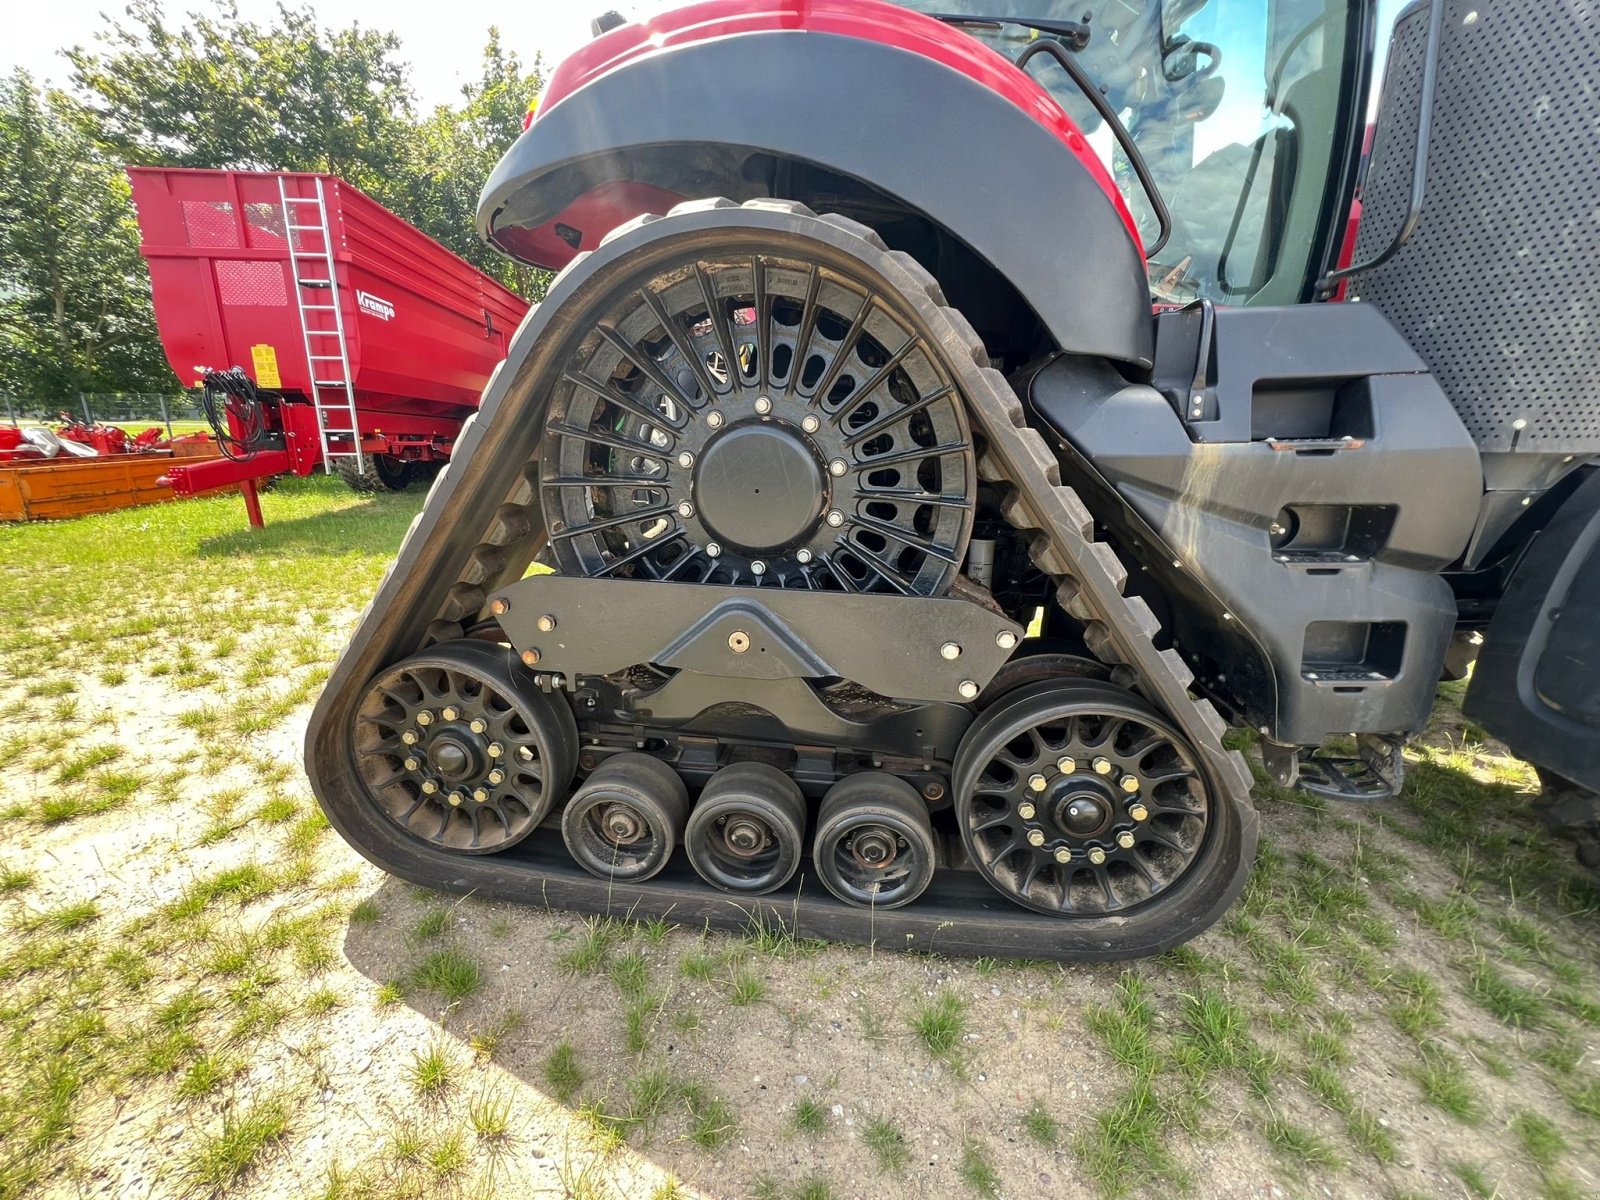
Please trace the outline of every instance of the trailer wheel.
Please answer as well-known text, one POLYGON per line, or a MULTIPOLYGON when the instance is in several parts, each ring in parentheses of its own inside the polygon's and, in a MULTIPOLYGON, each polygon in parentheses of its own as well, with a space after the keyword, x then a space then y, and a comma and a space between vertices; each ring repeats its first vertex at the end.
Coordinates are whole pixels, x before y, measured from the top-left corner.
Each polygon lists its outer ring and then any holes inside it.
POLYGON ((415 464, 391 455, 371 454, 363 456, 363 466, 359 466, 353 457, 341 457, 335 461, 335 469, 351 489, 362 494, 384 491, 400 492, 405 490, 416 477, 415 464))

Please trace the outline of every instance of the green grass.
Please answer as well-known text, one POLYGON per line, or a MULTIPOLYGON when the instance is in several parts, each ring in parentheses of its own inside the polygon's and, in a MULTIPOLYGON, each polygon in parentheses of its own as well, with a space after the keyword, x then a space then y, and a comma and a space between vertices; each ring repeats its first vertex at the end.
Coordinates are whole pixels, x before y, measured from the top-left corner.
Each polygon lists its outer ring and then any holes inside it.
POLYGON ((968 1027, 967 1002, 948 989, 940 991, 929 1001, 918 1006, 910 1018, 912 1031, 928 1052, 938 1059, 954 1061, 968 1027))
POLYGON ((273 1097, 255 1101, 240 1109, 229 1109, 224 1113, 220 1132, 203 1136, 184 1164, 185 1173, 193 1186, 216 1193, 227 1193, 256 1168, 269 1148, 287 1136, 291 1123, 291 1105, 285 1098, 273 1097))
POLYGON ((572 1104, 586 1081, 586 1075, 578 1061, 575 1049, 569 1042, 561 1042, 546 1057, 541 1065, 540 1074, 546 1086, 554 1096, 564 1104, 572 1104))
POLYGON ((457 1066, 448 1047, 443 1041, 435 1040, 422 1049, 414 1052, 407 1070, 408 1079, 412 1087, 419 1095, 429 1098, 439 1098, 452 1089, 457 1079, 457 1066))
POLYGON ((411 985, 420 989, 436 992, 452 1003, 466 999, 479 989, 483 980, 481 968, 466 952, 454 947, 446 947, 429 953, 414 968, 410 976, 411 985))
POLYGON ((1091 1116, 1087 1129, 1074 1140, 1072 1148, 1086 1176, 1102 1195, 1113 1198, 1150 1193, 1162 1178, 1181 1185, 1185 1180, 1167 1146, 1167 1134, 1172 1115, 1170 1107, 1159 1097, 1152 1079, 1146 1075, 1137 1079, 1111 1106, 1091 1116))
POLYGON ((1052 1148, 1059 1143, 1061 1132, 1059 1123, 1040 1099, 1036 1099, 1023 1115, 1021 1121, 1024 1132, 1035 1142, 1044 1147, 1052 1148))
POLYGON ((1001 1180, 986 1151, 974 1141, 968 1140, 963 1146, 957 1169, 958 1176, 970 1191, 980 1196, 988 1198, 998 1197, 1001 1180))
POLYGON ((436 938, 443 933, 449 923, 449 912, 444 909, 431 909, 421 917, 413 928, 412 936, 420 941, 436 938))
POLYGON ((1521 1028, 1539 1025, 1546 1022, 1547 1006, 1543 998, 1516 984, 1486 959, 1478 958, 1470 970, 1469 993, 1474 1000, 1504 1023, 1521 1028))
POLYGON ((1552 1169, 1568 1147, 1566 1140, 1557 1126, 1546 1117, 1530 1111, 1525 1111, 1515 1115, 1510 1122, 1511 1128, 1528 1157, 1541 1169, 1552 1169))
POLYGON ((737 1117, 731 1105, 724 1099, 690 1082, 681 1086, 680 1092, 690 1119, 688 1134, 689 1140, 702 1149, 712 1151, 722 1148, 737 1134, 739 1127, 737 1117))
POLYGON ((909 1149, 904 1135, 894 1123, 885 1117, 871 1118, 863 1126, 861 1135, 863 1142, 873 1154, 881 1172, 898 1173, 904 1169, 909 1158, 909 1149))
POLYGON ((728 999, 731 1004, 741 1007, 753 1004, 764 998, 767 992, 767 984, 751 967, 741 965, 734 968, 730 975, 728 983, 728 999))
POLYGON ((813 1137, 825 1133, 830 1121, 829 1107, 826 1102, 813 1097, 804 1097, 795 1103, 790 1118, 790 1125, 796 1132, 813 1137))
POLYGON ((1436 1043, 1424 1043, 1421 1047, 1421 1062, 1407 1072, 1417 1084, 1425 1101, 1465 1124, 1476 1125, 1482 1118, 1480 1090, 1469 1078, 1465 1069, 1457 1056, 1436 1043))

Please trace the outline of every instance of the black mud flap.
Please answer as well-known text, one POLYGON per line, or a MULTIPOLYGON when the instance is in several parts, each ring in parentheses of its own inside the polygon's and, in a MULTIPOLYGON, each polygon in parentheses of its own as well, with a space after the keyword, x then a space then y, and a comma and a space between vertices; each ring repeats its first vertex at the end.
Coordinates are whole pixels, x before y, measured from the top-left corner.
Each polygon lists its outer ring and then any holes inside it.
POLYGON ((1239 755, 1222 747, 1223 723, 1208 703, 1190 697, 1188 670, 1173 651, 1158 651, 1151 639, 1158 626, 1144 602, 1121 595, 1125 571, 1108 546, 1093 541, 1091 516, 1071 490, 1060 484, 1058 466, 1042 439, 1024 424, 1020 404, 1002 376, 987 368, 980 341, 912 259, 888 250, 865 226, 782 202, 702 201, 625 225, 559 275, 545 300, 526 318, 420 513, 334 670, 310 720, 306 743, 307 772, 323 810, 342 837, 382 869, 421 886, 558 909, 739 929, 758 919, 806 936, 928 952, 1078 960, 1114 960, 1160 953, 1203 932, 1232 904, 1247 879, 1257 840, 1257 819, 1248 797, 1249 773, 1239 755), (1176 884, 1163 906, 1068 920, 1039 916, 1011 904, 972 871, 941 870, 925 897, 904 909, 878 910, 848 906, 823 891, 808 860, 790 886, 757 899, 729 897, 708 887, 679 860, 645 884, 619 886, 582 871, 547 827, 504 853, 472 857, 449 853, 407 835, 366 799, 350 745, 353 719, 369 681, 381 670, 434 642, 458 638, 485 612, 491 593, 518 580, 546 541, 539 503, 539 452, 550 373, 592 329, 585 317, 613 290, 694 249, 697 238, 723 236, 732 226, 759 248, 765 238, 805 242, 821 259, 845 262, 899 296, 940 347, 987 445, 979 470, 1012 489, 1006 517, 1033 535, 1032 555, 1056 581, 1064 605, 1084 622, 1090 647, 1171 717, 1198 750, 1214 802, 1210 868, 1176 884))
POLYGON ((1600 792, 1600 471, 1593 471, 1536 537, 1508 586, 1485 638, 1464 706, 1465 713, 1507 744, 1520 757, 1586 790, 1600 792))

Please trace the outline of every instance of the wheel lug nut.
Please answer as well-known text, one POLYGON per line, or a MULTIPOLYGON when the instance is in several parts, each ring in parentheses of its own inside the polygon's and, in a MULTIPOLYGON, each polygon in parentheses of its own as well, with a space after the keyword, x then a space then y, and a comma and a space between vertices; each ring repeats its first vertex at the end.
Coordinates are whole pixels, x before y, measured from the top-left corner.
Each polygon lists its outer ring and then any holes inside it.
POLYGON ((426 726, 432 723, 433 719, 433 714, 427 710, 423 710, 416 714, 416 721, 418 725, 426 726))
POLYGON ((442 718, 447 721, 452 721, 457 719, 459 715, 459 711, 455 706, 450 706, 442 709, 442 718))
POLYGON ((1141 822, 1147 819, 1148 815, 1148 811, 1145 805, 1136 803, 1130 807, 1129 812, 1130 817, 1135 821, 1141 822))
POLYGON ((1135 843, 1135 835, 1130 831, 1123 831, 1118 834, 1116 839, 1118 846, 1124 849, 1132 849, 1135 843))
POLYGON ((809 414, 802 419, 801 425, 804 431, 808 433, 816 433, 820 427, 820 420, 815 414, 809 414))
POLYGON ((960 682, 958 689, 959 695, 964 699, 971 700, 976 698, 979 694, 980 690, 976 682, 971 680, 965 680, 960 682))
POLYGON ((751 570, 753 574, 759 577, 766 572, 766 564, 761 560, 754 560, 751 564, 751 570))
POLYGON ((1042 846, 1046 840, 1046 836, 1043 830, 1037 829, 1029 830, 1027 837, 1029 844, 1035 847, 1042 846))
POLYGON ((1017 810, 1019 818, 1026 820, 1032 820, 1036 814, 1036 809, 1033 804, 1025 801, 1019 805, 1017 810))
POLYGON ((1104 850, 1098 847, 1093 847, 1088 852, 1088 857, 1091 863, 1098 866, 1103 864, 1107 858, 1104 850))
POLYGON ((1029 777, 1028 784, 1030 789, 1036 792, 1041 792, 1045 790, 1048 782, 1045 775, 1036 773, 1029 777))
POLYGON ((723 550, 717 542, 710 542, 705 547, 705 552, 708 557, 715 558, 719 557, 723 550))
POLYGON ((498 742, 493 742, 487 748, 488 755, 492 758, 498 758, 504 754, 504 746, 498 742))
POLYGON ((473 794, 473 798, 476 802, 481 803, 486 802, 489 798, 490 793, 485 789, 480 787, 474 790, 473 794))
POLYGON ((438 791, 438 785, 435 781, 431 780, 424 780, 421 785, 421 790, 424 794, 431 795, 438 791))
POLYGON ((479 718, 475 718, 470 722, 469 727, 472 732, 480 734, 486 731, 487 725, 483 719, 479 718))
POLYGON ((841 477, 846 474, 849 469, 848 463, 841 458, 832 460, 829 464, 829 473, 835 477, 841 477))
POLYGON ((536 648, 530 648, 527 650, 523 651, 520 657, 522 662, 526 665, 530 667, 537 665, 541 658, 541 652, 536 648))
POLYGON ((1119 785, 1124 792, 1131 794, 1138 792, 1139 788, 1139 781, 1136 776, 1129 774, 1124 776, 1119 780, 1119 785))
POLYGON ((407 730, 402 733, 401 738, 402 742, 407 745, 415 745, 419 739, 418 733, 412 730, 407 730))
POLYGON ((773 404, 769 398, 763 396, 757 398, 754 403, 754 408, 757 413, 764 415, 770 413, 773 404))
POLYGON ((826 518, 827 524, 831 527, 837 528, 843 525, 845 517, 842 511, 834 509, 828 512, 826 518))
POLYGON ((685 451, 680 453, 677 460, 678 464, 681 468, 688 469, 692 467, 694 462, 694 457, 692 453, 685 451))
POLYGON ((706 414, 706 422, 709 428, 714 429, 720 428, 724 422, 723 414, 713 409, 706 414))
POLYGON ((457 791, 452 791, 447 798, 449 804, 453 807, 459 807, 464 801, 463 795, 457 791))
POLYGON ((1071 850, 1066 847, 1060 847, 1054 853, 1054 857, 1057 862, 1063 864, 1071 863, 1073 856, 1071 850))
POLYGON ((955 660, 962 654, 962 648, 958 643, 952 642, 946 642, 941 647, 940 652, 942 657, 947 660, 955 660))
POLYGON ((536 626, 540 632, 551 632, 556 628, 557 622, 555 616, 550 614, 543 614, 536 620, 536 626))
POLYGON ((1018 642, 1017 635, 1011 631, 1007 630, 999 632, 996 636, 996 643, 999 648, 1007 650, 1014 649, 1018 642))
POLYGON ((487 782, 492 786, 499 786, 504 780, 505 776, 504 771, 497 768, 490 771, 487 776, 487 782))
POLYGON ((408 771, 416 771, 420 769, 421 763, 419 759, 413 756, 408 756, 404 761, 404 768, 408 771))
POLYGON ((1109 774, 1113 768, 1109 760, 1102 757, 1097 757, 1092 760, 1092 767, 1094 772, 1103 776, 1109 774))
POLYGON ((801 547, 796 553, 796 560, 803 565, 808 564, 812 561, 813 557, 812 551, 808 548, 801 547))
POLYGON ((1063 756, 1057 760, 1057 769, 1063 774, 1069 775, 1074 773, 1078 767, 1076 761, 1073 757, 1067 756, 1063 756))

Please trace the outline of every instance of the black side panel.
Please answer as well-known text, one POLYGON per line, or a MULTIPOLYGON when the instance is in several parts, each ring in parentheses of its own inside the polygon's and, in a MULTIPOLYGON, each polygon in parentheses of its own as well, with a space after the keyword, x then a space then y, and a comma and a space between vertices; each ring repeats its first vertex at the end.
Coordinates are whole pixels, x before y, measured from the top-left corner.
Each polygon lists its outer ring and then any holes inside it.
POLYGON ((1520 756, 1591 790, 1600 790, 1600 472, 1595 472, 1567 501, 1534 542, 1513 577, 1486 636, 1465 705, 1466 713, 1508 744, 1520 756))
MULTIPOLYGON (((1193 412, 1194 349, 1182 384, 1172 397, 1062 357, 1034 377, 1029 399, 1041 418, 1064 439, 1069 474, 1116 501, 1095 510, 1136 554, 1172 613, 1164 622, 1204 688, 1280 743, 1312 745, 1341 732, 1408 732, 1424 725, 1457 615, 1453 594, 1437 572, 1457 558, 1471 534, 1483 488, 1477 452, 1447 400, 1377 311, 1366 306, 1330 305, 1303 308, 1218 310, 1200 400, 1203 416, 1186 422, 1174 408, 1193 412)), ((1163 314, 1158 335, 1164 368, 1182 361, 1175 349, 1195 314, 1163 314)))
POLYGON ((662 186, 687 198, 724 195, 743 201, 762 194, 742 171, 753 153, 805 161, 863 181, 947 229, 1014 285, 1062 350, 1148 366, 1152 357, 1148 289, 1141 252, 1100 184, 1056 137, 1009 101, 952 69, 906 51, 858 39, 804 32, 766 32, 729 37, 649 56, 614 70, 550 108, 508 151, 487 183, 477 211, 480 231, 493 242, 507 226, 540 226, 599 183, 622 179, 662 186))

